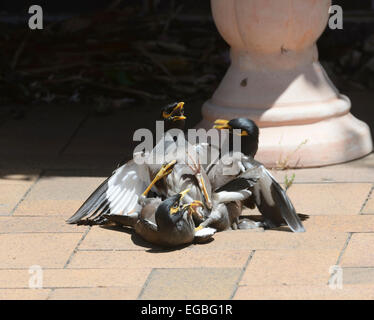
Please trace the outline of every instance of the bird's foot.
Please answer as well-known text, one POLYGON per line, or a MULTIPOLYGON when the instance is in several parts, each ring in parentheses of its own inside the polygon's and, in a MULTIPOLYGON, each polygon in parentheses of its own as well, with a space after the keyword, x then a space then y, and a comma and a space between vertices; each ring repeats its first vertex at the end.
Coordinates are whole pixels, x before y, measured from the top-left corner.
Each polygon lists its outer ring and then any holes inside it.
POLYGON ((200 161, 198 156, 197 158, 197 162, 194 158, 191 154, 191 153, 187 151, 187 154, 189 158, 189 160, 187 164, 195 175, 201 173, 201 166, 200 161))
POLYGON ((157 174, 155 178, 155 179, 160 180, 165 177, 169 175, 172 172, 173 168, 177 161, 176 160, 172 160, 172 161, 166 164, 164 164, 157 174))
POLYGON ((198 208, 200 208, 204 207, 204 205, 201 201, 197 200, 195 200, 190 203, 183 206, 188 208, 189 215, 190 213, 191 215, 199 220, 203 220, 204 217, 203 216, 198 210, 198 208))
POLYGON ((172 171, 175 164, 176 164, 176 160, 172 160, 172 161, 168 163, 163 165, 150 184, 143 193, 142 196, 146 196, 149 192, 153 186, 155 184, 160 180, 165 177, 169 175, 172 171))

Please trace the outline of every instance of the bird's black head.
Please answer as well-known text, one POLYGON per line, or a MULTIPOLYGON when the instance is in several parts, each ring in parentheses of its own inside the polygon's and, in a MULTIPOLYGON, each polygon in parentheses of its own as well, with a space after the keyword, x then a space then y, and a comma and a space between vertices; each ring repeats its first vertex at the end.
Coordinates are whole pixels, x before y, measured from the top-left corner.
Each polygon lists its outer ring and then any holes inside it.
POLYGON ((219 119, 215 121, 214 128, 219 129, 228 129, 231 134, 238 134, 241 138, 241 152, 246 155, 250 155, 250 156, 254 157, 257 152, 258 147, 259 135, 259 128, 253 120, 246 118, 238 118, 228 121, 219 119))
POLYGON ((167 131, 174 128, 184 130, 186 117, 184 115, 184 102, 174 102, 176 103, 169 104, 165 106, 161 109, 161 118, 165 123, 165 131, 167 131))
POLYGON ((174 228, 177 222, 182 218, 185 211, 186 207, 181 206, 181 201, 186 194, 188 193, 189 189, 183 191, 164 200, 158 207, 155 214, 155 219, 159 230, 163 231, 174 228))

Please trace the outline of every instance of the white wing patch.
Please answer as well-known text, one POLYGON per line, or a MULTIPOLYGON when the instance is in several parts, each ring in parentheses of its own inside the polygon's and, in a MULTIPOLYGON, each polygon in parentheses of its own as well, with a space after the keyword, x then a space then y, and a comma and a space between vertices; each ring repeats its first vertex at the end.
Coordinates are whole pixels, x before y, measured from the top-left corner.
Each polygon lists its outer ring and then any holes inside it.
POLYGON ((195 232, 195 237, 202 238, 208 238, 212 236, 216 233, 216 229, 208 227, 206 227, 202 229, 195 232))
POLYGON ((149 184, 149 177, 143 173, 146 169, 143 165, 139 165, 132 161, 129 162, 117 169, 113 175, 108 181, 108 188, 106 194, 108 200, 111 214, 126 214, 137 209, 139 196, 142 194, 149 184))

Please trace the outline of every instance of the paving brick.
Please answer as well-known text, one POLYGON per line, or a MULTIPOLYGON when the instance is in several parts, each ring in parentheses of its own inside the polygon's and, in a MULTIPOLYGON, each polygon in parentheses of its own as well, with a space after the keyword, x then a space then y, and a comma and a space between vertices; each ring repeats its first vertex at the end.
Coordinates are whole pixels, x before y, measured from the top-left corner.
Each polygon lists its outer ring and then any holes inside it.
POLYGON ((256 251, 253 256, 241 280, 240 285, 261 286, 304 285, 323 285, 327 284, 330 277, 329 269, 331 265, 335 265, 340 253, 340 249, 330 250, 325 250, 296 250, 256 251))
POLYGON ((42 170, 26 168, 28 169, 16 169, 12 168, 10 169, 0 169, 0 185, 4 184, 9 185, 7 184, 16 185, 25 185, 30 186, 36 181, 39 176, 42 170), (20 173, 18 172, 23 172, 21 171, 25 171, 25 173, 20 173))
POLYGON ((50 289, 0 289, 0 300, 46 300, 51 291, 50 289))
MULTIPOLYGON (((307 248, 310 246, 314 248, 324 247, 329 248, 342 248, 347 236, 341 233, 342 229, 336 230, 331 230, 326 226, 323 233, 319 228, 310 229, 305 233, 298 234, 276 230, 268 230, 264 232, 259 232, 252 230, 242 230, 228 231, 216 233, 212 242, 205 244, 190 245, 190 248, 194 250, 227 250, 280 249, 307 248)), ((147 250, 154 246, 144 241, 130 230, 98 228, 93 227, 80 245, 80 250, 106 250, 110 249, 117 250, 147 250)))
POLYGON ((15 211, 13 215, 16 216, 42 216, 47 217, 49 216, 60 217, 66 220, 76 212, 82 204, 84 200, 52 200, 46 199, 44 200, 28 200, 22 201, 15 211))
POLYGON ((180 269, 154 269, 149 277, 147 284, 139 299, 161 300, 174 299, 182 300, 189 299, 202 299, 206 300, 211 299, 230 299, 241 273, 241 269, 234 269, 230 268, 224 269, 216 268, 180 269))
POLYGON ((374 268, 343 268, 343 283, 346 284, 374 284, 374 268))
POLYGON ((373 214, 374 216, 374 191, 373 191, 370 196, 365 206, 362 211, 363 214, 373 214))
MULTIPOLYGON (((73 288, 96 287, 137 287, 141 289, 151 270, 150 268, 140 268, 136 269, 60 269, 43 269, 43 288, 73 288)), ((28 269, 23 269, 21 270, 0 270, 0 288, 28 288, 30 276, 28 269)))
POLYGON ((268 230, 264 232, 255 232, 244 230, 237 230, 233 231, 227 231, 216 233, 214 236, 214 241, 207 244, 190 246, 195 251, 222 250, 269 250, 292 249, 318 250, 322 248, 326 249, 342 249, 347 237, 347 235, 343 233, 319 233, 312 232, 296 233, 274 230, 268 230))
POLYGON ((83 125, 73 140, 64 152, 64 154, 94 155, 98 154, 115 155, 123 155, 126 153, 131 153, 133 149, 133 141, 132 137, 135 130, 141 128, 154 128, 154 119, 158 117, 157 112, 154 108, 151 110, 147 111, 148 116, 146 120, 144 117, 139 117, 138 110, 135 109, 119 110, 114 114, 109 115, 105 117, 90 117, 83 125), (126 121, 126 126, 123 122, 127 119, 131 121, 126 121), (154 115, 152 119, 150 113, 154 115))
POLYGON ((363 158, 345 163, 334 165, 317 168, 294 169, 284 170, 270 170, 278 182, 284 182, 286 174, 290 178, 295 173, 294 183, 306 183, 341 182, 367 182, 372 183, 374 180, 374 173, 373 169, 374 165, 374 153, 371 154, 363 158))
POLYGON ((20 174, 28 176, 32 170, 36 169, 40 170, 48 168, 48 170, 56 170, 60 171, 73 170, 76 172, 75 176, 79 175, 86 176, 87 170, 94 170, 97 174, 98 177, 106 177, 110 175, 117 166, 119 162, 123 159, 126 154, 122 154, 118 156, 108 156, 104 154, 99 154, 94 156, 90 155, 79 155, 49 154, 41 156, 36 154, 31 154, 26 157, 21 157, 14 154, 10 154, 6 155, 1 155, 0 160, 0 168, 7 168, 0 171, 0 175, 2 171, 7 175, 9 174, 16 175, 20 174))
POLYGON ((93 227, 80 245, 80 250, 105 250, 109 249, 116 250, 146 250, 150 248, 155 248, 157 247, 145 241, 139 236, 134 233, 134 231, 128 228, 115 228, 93 227))
POLYGON ((327 233, 350 232, 374 232, 374 216, 366 215, 342 216, 334 215, 336 216, 310 216, 307 220, 303 221, 303 223, 307 231, 308 232, 317 233, 322 232, 327 233))
MULTIPOLYGON (((130 128, 121 126, 122 116, 114 115, 104 118, 89 117, 62 155, 58 155, 84 115, 72 116, 61 109, 48 116, 48 122, 38 113, 33 114, 30 121, 10 121, 0 132, 15 131, 11 138, 0 134, 0 167, 0 215, 8 215, 38 177, 40 170, 28 168, 56 168, 60 170, 47 171, 20 204, 12 217, 0 216, 0 299, 76 299, 136 299, 142 291, 141 299, 228 299, 235 291, 235 299, 374 299, 374 257, 371 250, 374 244, 374 203, 373 194, 360 214, 360 210, 373 186, 374 176, 374 154, 353 162, 320 168, 273 172, 280 184, 284 182, 284 175, 297 174, 294 183, 288 192, 298 212, 311 216, 304 222, 307 232, 302 234, 286 232, 287 228, 262 232, 250 231, 229 231, 215 234, 215 241, 202 245, 193 245, 171 251, 161 250, 143 241, 131 233, 92 227, 66 269, 62 269, 87 228, 68 225, 63 221, 72 215, 125 155, 130 153, 131 147, 123 138, 140 125, 144 126, 143 119, 132 122, 130 128), (332 290, 326 285, 329 277, 329 267, 335 264, 348 236, 348 232, 354 233, 340 261, 343 268, 344 290, 332 290), (44 289, 27 289, 29 278, 28 268, 35 264, 43 266, 44 289), (235 288, 250 254, 253 254, 236 293, 235 288), (87 168, 95 169, 94 175, 86 173, 87 168), (102 152, 113 156, 100 159, 102 152), (37 127, 40 122, 46 123, 47 127, 37 127), (98 132, 98 126, 105 129, 98 132), (68 125, 60 125, 61 120, 68 125), (45 137, 46 129, 50 134, 45 137)), ((243 214, 258 215, 258 210, 247 211, 243 214)), ((128 117, 128 110, 121 112, 128 117)))
POLYGON ((353 234, 343 255, 341 261, 341 265, 345 267, 374 267, 374 233, 356 233, 353 234))
POLYGON ((287 285, 283 286, 240 286, 237 291, 234 297, 234 300, 370 300, 374 299, 374 290, 373 286, 351 285, 343 285, 343 289, 330 289, 327 285, 323 286, 290 286, 287 285))
POLYGON ((45 232, 50 233, 52 232, 59 233, 63 232, 82 233, 86 231, 87 227, 72 225, 67 224, 63 218, 59 217, 25 217, 13 216, 11 217, 0 217, 0 233, 41 233, 45 232))
POLYGON ((137 287, 128 287, 124 288, 92 288, 54 289, 48 300, 132 300, 136 299, 140 292, 141 288, 137 287))
POLYGON ((38 265, 44 268, 60 268, 64 266, 76 246, 82 235, 77 233, 49 233, 31 234, 27 233, 25 234, 0 234, 0 269, 23 268, 28 268, 33 265, 38 265))
POLYGON ((324 184, 295 184, 288 190, 288 194, 294 205, 298 213, 313 215, 354 215, 359 213, 371 189, 372 184, 360 183, 328 183, 324 184))
POLYGON ((68 267, 69 268, 158 268, 230 268, 242 268, 245 264, 250 254, 250 250, 238 250, 212 251, 208 252, 191 250, 185 247, 184 249, 166 252, 167 251, 156 252, 134 251, 77 251, 68 267))
POLYGON ((26 184, 0 184, 0 215, 9 215, 15 207, 17 204, 22 198, 29 188, 30 187, 26 184))
MULTIPOLYGON (((62 200, 81 199, 85 200, 100 184, 105 179, 101 177, 88 177, 66 176, 58 176, 59 172, 58 171, 52 172, 50 176, 42 177, 27 198, 31 200, 42 200, 46 199, 51 200, 62 200)), ((70 172, 63 172, 60 174, 68 175, 70 172)), ((71 174, 75 174, 73 171, 71 174)))
POLYGON ((21 202, 14 215, 61 215, 65 217, 68 217, 76 211, 88 197, 100 184, 105 178, 87 177, 67 177, 50 176, 41 178, 28 195, 26 199, 21 202))
POLYGON ((0 127, 0 154, 9 154, 18 155, 23 158, 26 153, 27 155, 34 154, 43 155, 58 154, 62 147, 67 143, 79 124, 85 116, 82 111, 66 106, 60 107, 54 106, 51 108, 41 108, 37 107, 23 119, 19 120, 10 119, 0 127))

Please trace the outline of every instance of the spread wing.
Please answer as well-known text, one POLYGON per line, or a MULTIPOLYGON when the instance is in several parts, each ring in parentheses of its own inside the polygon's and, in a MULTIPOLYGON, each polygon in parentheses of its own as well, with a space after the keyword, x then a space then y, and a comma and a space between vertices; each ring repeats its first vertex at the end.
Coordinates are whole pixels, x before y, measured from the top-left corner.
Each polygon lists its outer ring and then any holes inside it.
POLYGON ((138 202, 140 196, 148 186, 150 181, 148 169, 147 165, 139 165, 132 160, 119 168, 96 189, 72 217, 67 220, 68 223, 72 224, 80 222, 83 219, 87 217, 87 221, 93 223, 97 222, 98 223, 105 219, 104 215, 113 213, 114 214, 126 214, 135 210, 140 209, 138 202))
POLYGON ((243 199, 248 207, 253 207, 253 202, 261 213, 268 227, 273 228, 286 224, 295 232, 304 232, 305 230, 298 215, 297 214, 293 205, 286 193, 266 168, 260 163, 249 157, 243 157, 240 162, 245 168, 244 172, 237 175, 226 175, 222 174, 224 166, 220 164, 216 165, 210 173, 210 177, 214 177, 217 185, 219 185, 228 180, 230 180, 215 190, 216 196, 222 203, 236 195, 240 198, 242 191, 240 191, 248 188, 252 194, 249 199, 243 199))
POLYGON ((277 227, 285 223, 295 232, 304 232, 305 230, 298 215, 297 214, 293 205, 286 193, 270 173, 264 166, 257 163, 259 166, 256 170, 261 170, 261 174, 258 180, 250 190, 251 190, 253 194, 251 198, 255 203, 257 207, 263 216, 266 224, 270 227, 277 227))

